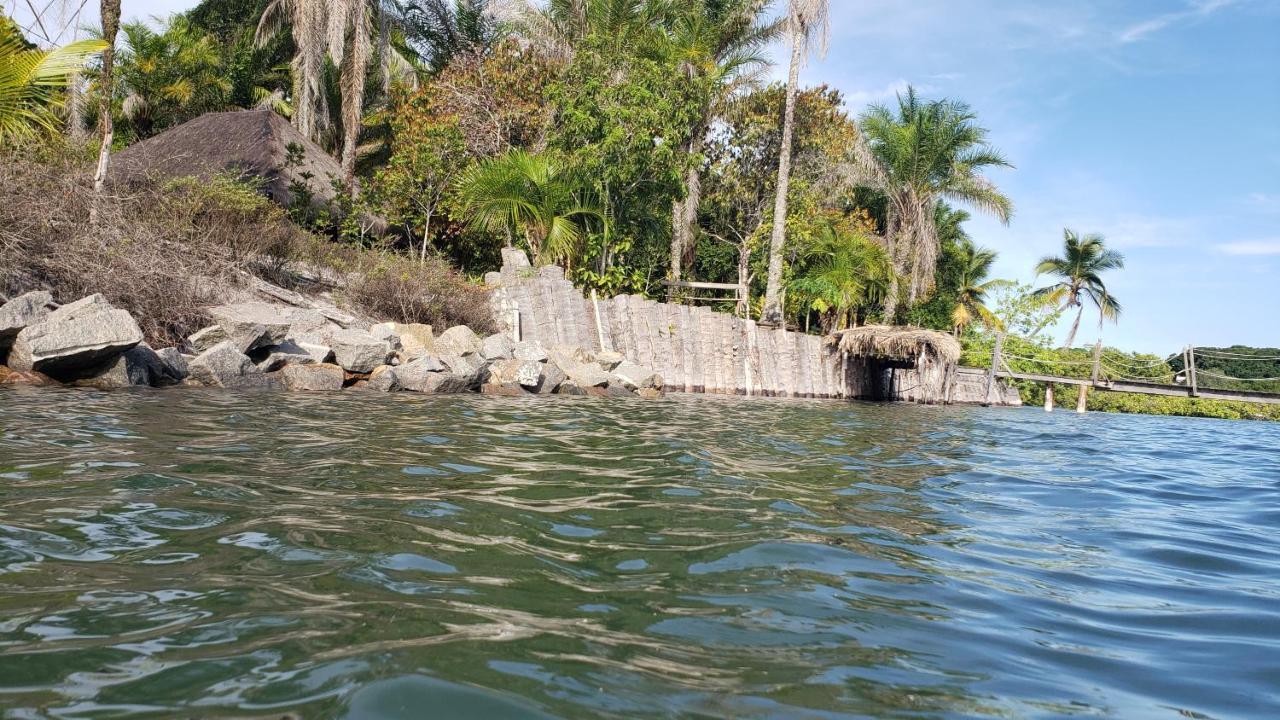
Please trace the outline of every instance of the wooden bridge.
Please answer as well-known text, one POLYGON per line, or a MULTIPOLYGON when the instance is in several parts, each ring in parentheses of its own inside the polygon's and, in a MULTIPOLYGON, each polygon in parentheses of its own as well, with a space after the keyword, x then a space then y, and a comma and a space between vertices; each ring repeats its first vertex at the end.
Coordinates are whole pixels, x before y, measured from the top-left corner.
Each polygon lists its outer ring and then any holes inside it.
MULTIPOLYGON (((1056 384, 1079 386, 1077 412, 1084 412, 1088 390, 1092 388, 1116 392, 1250 402, 1268 404, 1280 404, 1280 393, 1200 387, 1196 364, 1196 349, 1190 345, 1182 350, 1185 372, 1174 375, 1172 383, 1161 383, 1152 378, 1113 377, 1111 373, 1104 373, 1101 341, 1095 345, 1092 363, 1045 360, 1030 358, 1015 358, 1050 365, 1059 364, 1092 365, 1091 372, 1088 377, 1075 377, 1015 371, 1008 364, 1009 357, 1003 351, 1004 335, 998 335, 994 347, 991 366, 988 372, 987 398, 991 398, 997 378, 1025 380, 1046 383, 1046 409, 1052 409, 1052 387, 1056 384)), ((1251 380, 1246 378, 1225 378, 1244 381, 1251 380)), ((1174 355, 1158 364, 1166 364, 1174 355)))

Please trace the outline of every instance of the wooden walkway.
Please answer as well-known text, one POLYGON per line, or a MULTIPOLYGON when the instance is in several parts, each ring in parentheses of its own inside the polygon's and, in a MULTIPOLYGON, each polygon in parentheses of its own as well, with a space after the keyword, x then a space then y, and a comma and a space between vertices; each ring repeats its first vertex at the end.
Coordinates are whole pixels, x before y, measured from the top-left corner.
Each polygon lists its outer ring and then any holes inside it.
MULTIPOLYGON (((998 334, 993 352, 991 368, 988 372, 988 384, 987 397, 991 397, 992 387, 998 378, 1023 380, 1044 383, 1050 387, 1054 384, 1071 385, 1081 387, 1077 411, 1084 412, 1085 396, 1089 388, 1109 391, 1153 395, 1237 401, 1266 404, 1280 404, 1280 393, 1200 387, 1198 383, 1195 350, 1191 345, 1183 350, 1186 384, 1167 384, 1130 378, 1106 378, 1102 372, 1102 347, 1100 342, 1095 346, 1091 375, 1087 377, 1070 377, 1045 374, 1018 372, 1011 369, 1002 351, 1004 336, 998 334)), ((1051 393, 1046 400, 1047 409, 1052 401, 1051 393)))

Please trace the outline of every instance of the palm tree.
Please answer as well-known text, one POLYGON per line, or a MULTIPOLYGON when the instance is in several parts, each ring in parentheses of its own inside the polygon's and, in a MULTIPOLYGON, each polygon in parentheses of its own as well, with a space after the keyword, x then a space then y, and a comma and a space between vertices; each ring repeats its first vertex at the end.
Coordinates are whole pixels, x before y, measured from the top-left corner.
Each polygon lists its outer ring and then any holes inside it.
POLYGON ((142 138, 206 112, 226 108, 232 85, 226 78, 219 50, 213 37, 200 32, 182 15, 174 15, 157 30, 142 22, 128 22, 120 26, 126 41, 118 62, 118 86, 125 95, 122 110, 137 137, 142 138))
MULTIPOLYGON (((909 280, 908 303, 912 304, 932 290, 940 244, 934 209, 940 200, 956 201, 993 214, 1006 224, 1012 215, 1012 202, 980 173, 991 167, 1011 167, 1004 157, 986 142, 987 130, 975 124, 976 116, 965 103, 945 100, 924 102, 910 86, 899 98, 896 110, 874 105, 860 118, 860 129, 865 138, 875 172, 867 174, 890 201, 886 237, 898 272, 909 280)), ((899 293, 896 281, 886 304, 886 318, 891 322, 896 312, 899 293)))
POLYGON ((857 324, 856 310, 861 307, 880 302, 887 292, 892 269, 888 256, 880 245, 862 235, 841 235, 831 225, 820 229, 818 240, 808 255, 805 266, 789 284, 789 290, 806 301, 806 330, 808 311, 816 311, 823 319, 824 330, 830 332, 857 324))
MULTIPOLYGON (((101 194, 105 185, 108 169, 110 153, 114 135, 113 121, 111 111, 111 100, 113 92, 114 48, 121 13, 120 0, 101 0, 100 11, 102 27, 102 39, 105 45, 102 51, 102 58, 99 82, 99 119, 102 126, 101 141, 98 160, 94 178, 94 186, 95 194, 101 194)), ((91 221, 96 220, 96 206, 91 209, 91 221)))
POLYGON ((416 51, 432 74, 439 73, 457 56, 469 52, 482 51, 493 46, 502 36, 502 29, 490 10, 490 0, 408 0, 395 3, 400 23, 404 28, 407 42, 416 51))
POLYGON ((795 100, 799 82, 799 70, 805 60, 810 43, 816 39, 821 53, 825 54, 829 31, 829 0, 788 0, 786 27, 792 47, 784 119, 782 146, 779 159, 776 194, 765 299, 760 322, 776 325, 783 324, 781 296, 783 249, 785 243, 791 161, 791 148, 794 131, 795 100))
POLYGON ((513 150, 503 155, 483 161, 469 169, 458 182, 458 194, 471 224, 492 232, 505 232, 509 247, 515 234, 523 237, 535 261, 543 263, 561 263, 568 269, 572 269, 573 260, 578 256, 590 222, 596 222, 607 231, 607 215, 589 195, 580 191, 581 184, 562 163, 549 153, 532 154, 522 150, 513 150))
MULTIPOLYGON (((670 49, 687 77, 704 84, 707 90, 707 104, 681 149, 686 156, 695 156, 703 150, 713 119, 736 90, 753 79, 754 72, 769 62, 762 49, 779 33, 781 22, 762 23, 758 19, 767 6, 766 0, 699 0, 692 3, 676 20, 670 49)), ((684 197, 672 201, 671 281, 681 281, 684 263, 692 261, 698 207, 701 201, 701 167, 693 163, 686 172, 684 197)))
POLYGON ((976 320, 993 329, 1003 331, 1003 322, 985 305, 987 293, 991 290, 1009 285, 1009 280, 986 280, 997 256, 994 251, 976 246, 966 239, 959 244, 961 265, 956 304, 952 314, 954 333, 958 338, 966 327, 976 320))
POLYGON ((1123 254, 1105 247, 1105 238, 1099 234, 1091 234, 1081 237, 1072 229, 1064 229, 1064 252, 1062 256, 1046 256, 1036 266, 1037 276, 1045 274, 1059 278, 1059 282, 1035 291, 1034 295, 1064 308, 1078 307, 1077 315, 1063 348, 1070 348, 1074 343, 1084 309, 1084 297, 1098 309, 1100 329, 1105 319, 1117 320, 1121 312, 1121 305, 1108 291, 1101 277, 1104 271, 1122 269, 1124 265, 1123 254))
POLYGON ((299 131, 316 140, 330 124, 325 85, 326 59, 337 65, 339 74, 341 131, 340 156, 346 185, 352 193, 355 189, 355 174, 359 137, 364 109, 366 80, 371 62, 376 57, 381 65, 384 87, 397 78, 416 86, 414 67, 389 44, 389 28, 383 0, 271 0, 260 19, 255 40, 260 48, 286 26, 291 28, 296 50, 292 66, 294 87, 293 120, 299 131))
POLYGON ((0 146, 57 131, 59 124, 57 111, 62 99, 61 91, 90 58, 104 49, 106 43, 96 40, 79 41, 48 51, 41 50, 27 43, 17 25, 8 17, 0 16, 0 146))

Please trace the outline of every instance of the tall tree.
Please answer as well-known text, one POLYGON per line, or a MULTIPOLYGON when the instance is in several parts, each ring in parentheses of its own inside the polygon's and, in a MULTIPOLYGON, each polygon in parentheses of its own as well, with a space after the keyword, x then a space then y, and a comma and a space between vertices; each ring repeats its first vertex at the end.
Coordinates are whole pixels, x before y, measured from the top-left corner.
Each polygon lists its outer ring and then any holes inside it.
MULTIPOLYGON (((762 50, 777 34, 782 24, 761 22, 760 17, 767 6, 766 0, 700 0, 690 3, 676 21, 670 50, 677 54, 680 69, 694 82, 702 83, 707 91, 701 113, 681 152, 701 157, 712 121, 727 100, 767 62, 762 50)), ((698 210, 702 194, 702 164, 694 161, 685 172, 685 195, 672 202, 671 281, 681 281, 685 264, 692 261, 698 210)))
POLYGON ((776 325, 784 323, 781 301, 783 262, 783 249, 786 237, 787 206, 791 167, 791 149, 795 118, 795 99, 799 83, 799 71, 807 56, 810 44, 816 40, 821 53, 825 53, 829 32, 829 0, 789 0, 786 21, 786 29, 790 39, 792 49, 785 107, 782 146, 779 156, 776 193, 765 300, 761 315, 761 322, 776 325))
POLYGON ((1069 349, 1074 343, 1084 309, 1084 300, 1088 299, 1099 311, 1099 328, 1106 319, 1117 320, 1121 312, 1121 305, 1108 291, 1101 276, 1105 271, 1122 269, 1124 265, 1123 254, 1105 247, 1105 238, 1099 234, 1090 234, 1082 237, 1070 229, 1064 229, 1064 246, 1062 256, 1046 256, 1036 266, 1037 275, 1049 275, 1060 279, 1058 283, 1036 290, 1035 296, 1057 304, 1064 309, 1078 308, 1075 320, 1063 346, 1069 349))
POLYGON ((970 241, 966 239, 959 244, 960 272, 957 293, 957 299, 952 315, 953 332, 958 337, 966 327, 976 320, 991 328, 1003 330, 1003 324, 987 306, 987 295, 993 289, 1010 285, 1006 280, 987 280, 997 255, 994 251, 976 246, 970 241))
POLYGON ((258 47, 264 47, 285 27, 290 28, 296 50, 291 65, 293 89, 292 94, 293 115, 292 122, 300 133, 315 141, 328 124, 327 96, 324 89, 325 63, 329 48, 329 17, 333 4, 343 0, 271 0, 261 16, 255 37, 258 47))
POLYGON ((113 90, 114 46, 119 27, 120 13, 120 0, 102 0, 100 10, 102 25, 102 40, 106 45, 102 52, 102 65, 99 83, 99 120, 102 126, 100 150, 94 180, 95 193, 100 195, 104 187, 108 171, 111 147, 114 135, 111 107, 113 90))
POLYGON ((210 111, 223 110, 228 104, 231 84, 227 79, 220 52, 214 38, 194 27, 186 17, 176 14, 155 28, 143 22, 125 22, 121 27, 125 43, 117 62, 117 92, 124 95, 122 109, 128 128, 137 139, 146 138, 169 127, 210 111))
MULTIPOLYGON (((912 87, 899 97, 896 110, 874 105, 862 117, 859 124, 876 167, 880 189, 889 198, 886 234, 898 273, 908 280, 908 304, 913 305, 932 290, 940 243, 934 209, 941 199, 958 202, 991 213, 1006 224, 1012 215, 1012 202, 980 173, 991 167, 1011 167, 1004 157, 987 143, 987 131, 976 124, 976 116, 965 103, 947 100, 922 101, 912 87)), ((893 322, 900 294, 896 281, 886 302, 886 320, 893 322)))

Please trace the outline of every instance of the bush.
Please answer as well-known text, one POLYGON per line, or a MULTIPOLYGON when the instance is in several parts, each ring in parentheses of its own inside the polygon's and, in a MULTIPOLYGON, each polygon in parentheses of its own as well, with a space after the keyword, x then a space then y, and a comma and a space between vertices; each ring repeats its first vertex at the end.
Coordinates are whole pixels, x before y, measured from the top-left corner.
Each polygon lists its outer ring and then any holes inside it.
POLYGON ((333 243, 302 230, 252 185, 229 177, 175 180, 158 187, 113 188, 97 201, 97 222, 89 222, 93 202, 91 159, 60 148, 48 146, 0 156, 0 295, 11 296, 28 290, 48 289, 60 303, 98 292, 136 317, 150 343, 158 347, 172 344, 209 323, 205 307, 234 300, 251 275, 285 286, 296 286, 296 269, 330 278, 337 295, 372 318, 448 326, 463 323, 482 333, 492 328, 486 292, 452 270, 444 260, 429 259, 424 265, 385 249, 366 249, 333 243))

